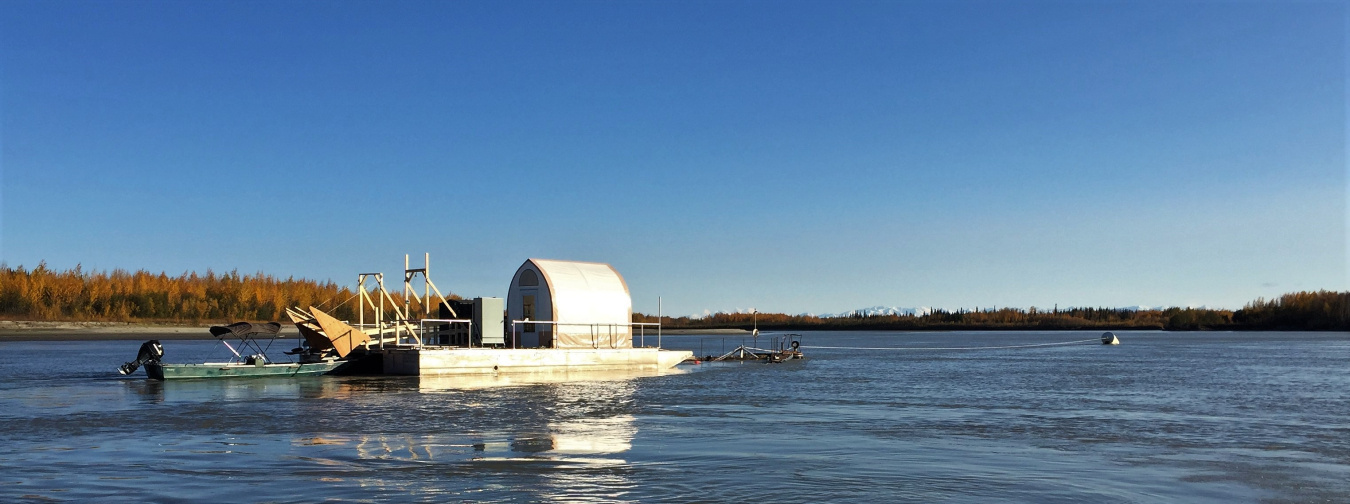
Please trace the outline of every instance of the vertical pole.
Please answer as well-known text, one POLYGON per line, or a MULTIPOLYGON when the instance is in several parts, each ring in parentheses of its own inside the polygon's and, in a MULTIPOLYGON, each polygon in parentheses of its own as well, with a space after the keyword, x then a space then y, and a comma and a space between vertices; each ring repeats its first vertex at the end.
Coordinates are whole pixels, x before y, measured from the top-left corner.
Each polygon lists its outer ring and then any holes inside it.
POLYGON ((663 308, 662 297, 658 295, 658 348, 662 347, 661 346, 661 324, 663 317, 663 308))
POLYGON ((430 299, 429 295, 431 286, 431 282, 429 276, 429 251, 424 254, 424 267, 423 271, 425 283, 424 286, 424 298, 423 307, 428 311, 428 315, 430 315, 430 304, 429 306, 430 299))
POLYGON ((384 350, 384 323, 383 319, 384 311, 385 298, 384 294, 385 290, 383 284, 382 273, 376 276, 378 286, 380 290, 379 297, 379 308, 376 314, 376 322, 380 336, 380 349, 384 350))
POLYGON ((405 280, 404 291, 404 298, 405 306, 403 312, 405 317, 410 317, 410 302, 411 298, 410 285, 410 279, 408 275, 408 270, 410 266, 410 258, 408 254, 405 254, 405 267, 404 276, 405 280))
MULTIPOLYGON (((408 319, 411 319, 410 308, 411 294, 410 281, 408 274, 410 255, 405 253, 404 288, 404 305, 403 316, 408 319)), ((400 328, 406 321, 400 324, 400 328)), ((398 334, 397 329, 396 330, 396 334, 398 334)), ((410 327, 409 332, 411 333, 410 327)))

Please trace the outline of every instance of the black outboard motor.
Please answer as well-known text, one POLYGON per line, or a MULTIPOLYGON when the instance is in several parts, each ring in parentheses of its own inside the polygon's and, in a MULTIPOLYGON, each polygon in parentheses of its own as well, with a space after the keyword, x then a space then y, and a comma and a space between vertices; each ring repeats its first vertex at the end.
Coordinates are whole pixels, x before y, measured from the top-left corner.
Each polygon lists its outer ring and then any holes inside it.
POLYGON ((118 368, 120 374, 124 375, 128 375, 134 372, 140 367, 146 364, 154 362, 159 362, 164 354, 162 346, 158 340, 151 340, 141 344, 136 361, 128 362, 118 368))

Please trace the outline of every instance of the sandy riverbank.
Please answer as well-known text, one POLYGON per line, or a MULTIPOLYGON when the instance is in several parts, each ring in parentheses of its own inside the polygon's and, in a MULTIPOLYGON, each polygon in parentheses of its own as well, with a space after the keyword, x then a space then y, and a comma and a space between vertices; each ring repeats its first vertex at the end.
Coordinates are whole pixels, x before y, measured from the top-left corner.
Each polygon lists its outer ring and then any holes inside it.
MULTIPOLYGON (((184 325, 121 323, 113 322, 54 322, 32 321, 0 321, 0 341, 41 341, 48 340, 59 341, 82 340, 133 340, 148 339, 171 340, 198 339, 213 339, 208 328, 216 324, 184 325)), ((281 333, 283 337, 293 337, 297 335, 294 326, 285 323, 281 333)))

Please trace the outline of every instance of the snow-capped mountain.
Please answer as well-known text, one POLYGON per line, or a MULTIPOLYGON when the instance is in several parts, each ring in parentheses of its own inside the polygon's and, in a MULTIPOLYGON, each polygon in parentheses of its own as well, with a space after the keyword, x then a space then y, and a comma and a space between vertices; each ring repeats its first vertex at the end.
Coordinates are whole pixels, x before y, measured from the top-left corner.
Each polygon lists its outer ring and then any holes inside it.
POLYGON ((1189 304, 1185 306, 1156 306, 1152 307, 1140 305, 1138 306, 1131 306, 1123 307, 1124 309, 1138 311, 1163 310, 1174 307, 1180 308, 1202 310, 1211 310, 1224 309, 1222 308, 1214 308, 1207 305, 1197 305, 1189 304))
POLYGON ((872 306, 874 307, 863 308, 847 312, 819 315, 823 318, 850 317, 862 315, 863 316, 911 315, 920 316, 926 315, 932 312, 932 307, 919 307, 911 308, 879 306, 872 306))

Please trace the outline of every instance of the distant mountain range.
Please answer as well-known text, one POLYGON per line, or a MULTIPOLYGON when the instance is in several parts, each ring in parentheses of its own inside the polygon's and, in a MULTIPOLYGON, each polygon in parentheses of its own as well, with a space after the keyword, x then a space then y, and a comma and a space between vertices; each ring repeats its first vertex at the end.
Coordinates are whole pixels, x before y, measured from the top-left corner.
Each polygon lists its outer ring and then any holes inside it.
MULTIPOLYGON (((910 315, 917 316, 923 316, 932 313, 934 309, 930 307, 913 307, 874 306, 845 312, 817 315, 822 318, 836 318, 862 316, 910 315)), ((1164 310, 1168 308, 1163 306, 1151 307, 1139 305, 1122 307, 1120 309, 1136 311, 1164 310)), ((1212 309, 1205 305, 1199 306, 1188 306, 1184 308, 1204 310, 1212 309)), ((1041 306, 1040 310, 1046 310, 1041 306)))
POLYGON ((1136 311, 1165 310, 1172 308, 1180 308, 1200 310, 1221 310, 1225 308, 1213 308, 1206 305, 1198 305, 1175 306, 1176 307, 1168 306, 1156 306, 1152 307, 1139 305, 1137 306, 1132 306, 1118 307, 1121 309, 1136 311))
POLYGON ((920 307, 910 308, 900 307, 875 306, 846 312, 829 314, 818 315, 823 318, 832 318, 862 316, 912 315, 921 316, 929 314, 934 310, 930 307, 920 307))

